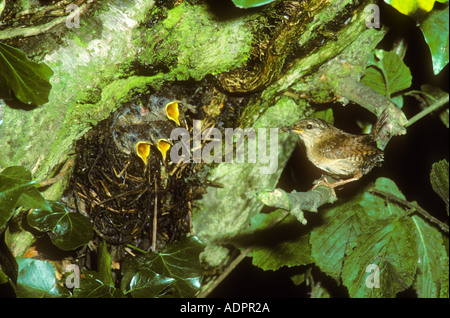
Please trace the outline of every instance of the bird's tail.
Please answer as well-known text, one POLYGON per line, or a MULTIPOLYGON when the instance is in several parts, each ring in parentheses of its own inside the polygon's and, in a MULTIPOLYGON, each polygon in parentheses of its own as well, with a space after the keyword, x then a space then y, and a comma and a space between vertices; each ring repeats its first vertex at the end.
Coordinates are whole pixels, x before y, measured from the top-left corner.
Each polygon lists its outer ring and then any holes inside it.
POLYGON ((376 137, 380 134, 379 133, 383 127, 387 122, 388 117, 388 113, 386 109, 385 108, 378 118, 370 133, 372 136, 376 137))

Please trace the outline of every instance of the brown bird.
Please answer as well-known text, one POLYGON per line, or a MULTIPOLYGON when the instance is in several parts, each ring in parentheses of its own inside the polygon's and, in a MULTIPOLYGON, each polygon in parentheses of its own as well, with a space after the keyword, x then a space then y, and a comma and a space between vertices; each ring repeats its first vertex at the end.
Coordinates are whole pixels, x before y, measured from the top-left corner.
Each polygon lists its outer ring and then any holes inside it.
POLYGON ((383 151, 376 147, 377 134, 386 121, 386 114, 383 113, 373 128, 371 133, 367 135, 356 135, 345 132, 329 124, 323 120, 315 118, 301 120, 290 126, 282 127, 281 131, 290 131, 296 133, 305 146, 308 159, 317 167, 325 172, 329 175, 340 180, 330 184, 326 179, 319 182, 314 188, 321 184, 330 187, 334 195, 334 188, 352 181, 356 181, 366 174, 370 172, 373 167, 381 165, 383 158, 383 151))

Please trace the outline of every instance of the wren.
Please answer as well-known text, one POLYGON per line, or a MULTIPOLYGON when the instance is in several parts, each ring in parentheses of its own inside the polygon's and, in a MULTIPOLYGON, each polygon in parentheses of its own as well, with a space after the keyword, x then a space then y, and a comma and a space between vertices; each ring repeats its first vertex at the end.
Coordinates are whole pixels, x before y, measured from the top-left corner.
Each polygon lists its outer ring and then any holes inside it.
POLYGON ((331 188, 333 194, 335 195, 334 188, 359 179, 364 175, 368 173, 376 166, 380 166, 383 161, 384 157, 383 151, 376 146, 377 134, 387 118, 383 113, 377 122, 374 126, 371 133, 366 135, 356 135, 345 132, 329 124, 323 120, 315 118, 301 120, 290 126, 281 127, 281 130, 296 133, 305 146, 307 158, 317 167, 322 170, 327 174, 340 181, 329 183, 326 179, 319 182, 314 188, 321 184, 331 188))

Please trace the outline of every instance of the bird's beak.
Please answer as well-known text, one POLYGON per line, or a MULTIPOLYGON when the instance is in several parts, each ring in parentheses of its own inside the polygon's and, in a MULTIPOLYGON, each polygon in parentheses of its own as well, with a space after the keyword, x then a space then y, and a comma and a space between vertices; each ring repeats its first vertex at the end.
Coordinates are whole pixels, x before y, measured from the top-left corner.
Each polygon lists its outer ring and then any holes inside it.
POLYGON ((146 166, 147 164, 147 159, 150 154, 150 146, 151 144, 149 142, 141 141, 136 144, 136 150, 137 154, 143 161, 146 166))
POLYGON ((159 142, 158 143, 157 148, 161 153, 164 161, 166 159, 166 155, 168 150, 170 149, 171 145, 172 145, 170 141, 165 139, 161 139, 157 141, 159 142))
POLYGON ((179 126, 180 126, 179 115, 179 105, 177 101, 173 101, 169 103, 168 103, 165 108, 167 117, 171 120, 175 122, 179 126))
POLYGON ((284 126, 279 129, 283 132, 291 132, 295 133, 300 134, 304 131, 298 128, 295 128, 295 126, 284 126))

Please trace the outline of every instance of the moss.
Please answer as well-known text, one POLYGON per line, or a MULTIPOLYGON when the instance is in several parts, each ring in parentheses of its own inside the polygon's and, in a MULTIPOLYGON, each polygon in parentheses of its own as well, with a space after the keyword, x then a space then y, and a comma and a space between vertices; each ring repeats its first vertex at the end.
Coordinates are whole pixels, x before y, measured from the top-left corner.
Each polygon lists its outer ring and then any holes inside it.
POLYGON ((175 74, 178 80, 185 80, 191 78, 199 81, 207 74, 217 74, 237 67, 245 63, 249 56, 253 38, 248 23, 251 17, 218 21, 207 9, 207 5, 190 5, 184 2, 167 12, 167 17, 152 28, 143 30, 143 40, 136 41, 146 43, 148 47, 140 54, 142 64, 147 65, 163 64, 175 74))

